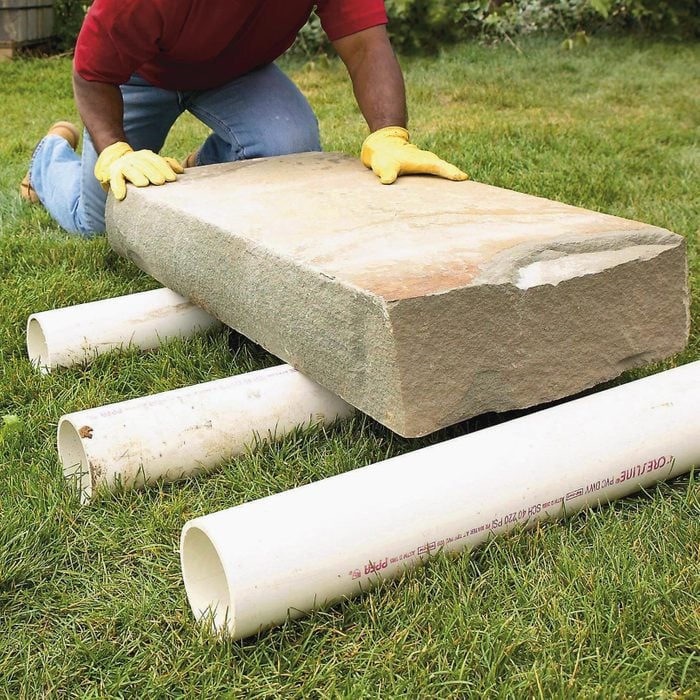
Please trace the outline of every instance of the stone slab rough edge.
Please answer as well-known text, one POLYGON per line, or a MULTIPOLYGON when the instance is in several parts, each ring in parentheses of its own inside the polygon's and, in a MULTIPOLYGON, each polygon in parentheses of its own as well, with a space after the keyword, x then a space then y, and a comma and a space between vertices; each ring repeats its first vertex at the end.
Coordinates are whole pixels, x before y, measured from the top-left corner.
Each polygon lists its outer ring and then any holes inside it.
MULTIPOLYGON (((618 376, 620 372, 668 357, 686 345, 689 329, 689 301, 684 238, 642 223, 638 231, 595 242, 594 248, 648 244, 658 252, 602 271, 558 282, 554 305, 551 284, 522 289, 502 278, 501 270, 512 266, 494 264, 481 284, 440 294, 389 302, 296 264, 249 240, 232 239, 231 233, 201 221, 161 202, 149 203, 147 192, 130 188, 128 199, 116 206, 110 197, 107 213, 110 246, 163 284, 180 293, 401 435, 413 438, 484 412, 510 410, 562 398, 618 376), (463 390, 455 391, 455 377, 463 390)), ((537 251, 524 249, 508 255, 537 260, 537 251)))

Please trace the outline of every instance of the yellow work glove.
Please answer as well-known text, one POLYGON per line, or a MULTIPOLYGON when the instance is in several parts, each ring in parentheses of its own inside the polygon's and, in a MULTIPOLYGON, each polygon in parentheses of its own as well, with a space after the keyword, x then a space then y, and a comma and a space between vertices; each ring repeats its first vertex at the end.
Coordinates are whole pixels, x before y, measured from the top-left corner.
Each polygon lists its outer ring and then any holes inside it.
POLYGON ((401 127, 386 127, 372 133, 364 141, 361 152, 361 161, 366 167, 371 168, 383 184, 392 184, 400 174, 433 174, 447 179, 459 181, 468 179, 468 175, 455 166, 441 159, 430 151, 422 150, 409 142, 409 134, 407 130, 401 127))
POLYGON ((94 174, 106 191, 111 190, 117 200, 122 201, 126 196, 126 182, 130 182, 139 187, 143 187, 153 184, 159 185, 176 180, 176 175, 184 172, 182 166, 173 158, 162 157, 149 150, 134 151, 126 142, 117 142, 104 149, 97 160, 94 170, 94 174))

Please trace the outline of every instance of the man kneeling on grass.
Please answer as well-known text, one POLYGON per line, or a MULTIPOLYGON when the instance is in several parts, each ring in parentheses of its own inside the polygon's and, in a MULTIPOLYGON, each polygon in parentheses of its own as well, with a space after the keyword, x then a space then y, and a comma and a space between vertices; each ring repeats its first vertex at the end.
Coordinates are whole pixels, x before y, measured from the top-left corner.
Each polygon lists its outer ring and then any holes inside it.
POLYGON ((81 158, 75 152, 79 139, 78 129, 69 122, 56 122, 37 146, 20 190, 26 201, 41 202, 64 229, 86 236, 103 231, 106 193, 110 188, 118 201, 126 197, 126 181, 138 186, 171 182, 187 167, 320 149, 317 120, 304 96, 273 62, 289 47, 315 7, 323 27, 348 70, 358 104, 371 131, 361 148, 361 160, 387 185, 404 173, 429 173, 455 180, 466 180, 466 174, 429 152, 409 143, 403 77, 385 30, 386 17, 383 0, 176 0, 95 0, 88 12, 76 44, 73 75, 74 92, 78 110, 86 128, 81 158), (174 121, 186 109, 213 130, 200 148, 181 163, 158 154, 174 121))

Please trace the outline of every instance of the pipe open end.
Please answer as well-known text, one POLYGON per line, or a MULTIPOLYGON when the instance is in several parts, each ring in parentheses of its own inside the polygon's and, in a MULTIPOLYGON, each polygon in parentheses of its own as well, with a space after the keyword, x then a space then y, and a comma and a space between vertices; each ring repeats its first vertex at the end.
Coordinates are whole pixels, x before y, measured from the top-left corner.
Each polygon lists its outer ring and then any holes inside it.
POLYGON ((85 426, 77 428, 68 417, 64 417, 59 421, 57 440, 58 454, 63 467, 64 476, 79 493, 81 502, 86 503, 91 500, 93 493, 93 477, 87 454, 83 444, 84 438, 81 434, 81 429, 86 437, 85 426))
POLYGON ((197 620, 210 620, 216 631, 227 631, 232 636, 235 632, 234 606, 231 599, 229 585, 220 556, 213 542, 204 530, 195 525, 186 524, 182 533, 180 553, 183 579, 189 603, 197 620))
POLYGON ((43 373, 48 373, 50 370, 50 359, 47 340, 40 322, 35 316, 30 316, 28 320, 26 334, 26 339, 28 355, 31 362, 43 373))

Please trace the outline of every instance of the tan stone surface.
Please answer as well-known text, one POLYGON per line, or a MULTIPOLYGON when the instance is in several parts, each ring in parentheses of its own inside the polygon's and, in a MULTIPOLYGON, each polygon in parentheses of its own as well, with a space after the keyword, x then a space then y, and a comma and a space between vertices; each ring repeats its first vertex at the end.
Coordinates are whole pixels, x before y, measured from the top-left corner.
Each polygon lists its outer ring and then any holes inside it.
POLYGON ((400 434, 417 436, 486 411, 520 408, 569 395, 615 376, 626 369, 670 355, 684 346, 688 331, 688 295, 684 240, 664 229, 474 182, 455 183, 429 177, 404 177, 392 186, 383 186, 357 160, 335 154, 306 154, 192 169, 167 187, 131 188, 124 203, 108 203, 108 232, 111 245, 161 282, 189 298, 400 434))

